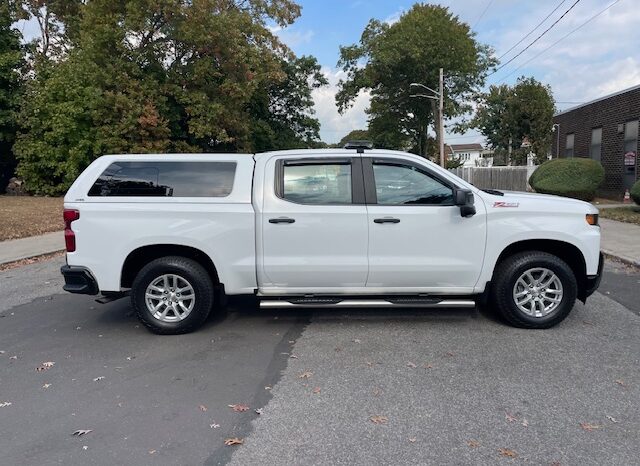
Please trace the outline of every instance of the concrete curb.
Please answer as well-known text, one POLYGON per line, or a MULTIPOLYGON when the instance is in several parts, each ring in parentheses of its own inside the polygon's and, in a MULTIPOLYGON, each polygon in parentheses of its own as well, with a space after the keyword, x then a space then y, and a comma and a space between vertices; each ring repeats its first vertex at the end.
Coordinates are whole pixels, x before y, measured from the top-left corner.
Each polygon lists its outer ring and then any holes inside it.
POLYGON ((37 236, 5 241, 0 242, 0 265, 26 259, 40 256, 65 250, 64 237, 63 233, 59 231, 37 236))
POLYGON ((605 249, 601 249, 602 253, 604 254, 606 258, 615 260, 624 263, 624 264, 638 268, 640 268, 640 261, 624 256, 617 254, 605 249))

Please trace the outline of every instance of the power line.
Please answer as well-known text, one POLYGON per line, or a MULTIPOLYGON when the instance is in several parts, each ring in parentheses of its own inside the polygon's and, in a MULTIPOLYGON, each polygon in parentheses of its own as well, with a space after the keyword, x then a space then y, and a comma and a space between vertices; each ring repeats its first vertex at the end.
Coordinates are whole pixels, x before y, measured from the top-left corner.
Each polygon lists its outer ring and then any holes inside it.
POLYGON ((565 35, 533 57, 520 65, 511 72, 500 79, 496 83, 502 82, 512 75, 517 71, 546 52, 557 44, 577 31, 595 19, 615 5, 622 0, 615 0, 615 1, 591 17, 583 23, 565 35))
POLYGON ((521 55, 533 45, 541 38, 559 22, 582 0, 576 0, 569 9, 568 9, 553 23, 544 31, 523 49, 517 54, 505 63, 491 73, 487 74, 490 76, 496 73, 503 68, 513 61, 521 55))
POLYGON ((484 16, 492 4, 494 0, 489 0, 489 1, 484 9, 473 25, 472 29, 475 29, 477 25, 484 16))
POLYGON ((566 0, 562 0, 555 8, 530 31, 526 35, 510 48, 499 57, 498 56, 498 60, 500 60, 506 55, 519 45, 527 38, 537 29, 554 13, 566 2, 566 0))

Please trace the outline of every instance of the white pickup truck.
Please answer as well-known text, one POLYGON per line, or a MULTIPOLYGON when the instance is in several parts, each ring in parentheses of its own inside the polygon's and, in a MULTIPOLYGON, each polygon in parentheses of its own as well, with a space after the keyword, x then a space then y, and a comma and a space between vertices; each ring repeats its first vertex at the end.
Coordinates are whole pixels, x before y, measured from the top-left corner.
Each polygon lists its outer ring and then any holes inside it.
POLYGON ((68 293, 101 294, 103 303, 128 294, 141 321, 154 332, 168 334, 196 330, 225 295, 255 295, 263 307, 429 307, 434 308, 491 306, 511 325, 528 328, 548 328, 565 319, 577 299, 584 301, 598 287, 603 264, 597 209, 588 203, 554 196, 480 190, 435 164, 406 152, 358 149, 298 150, 255 154, 197 154, 111 155, 98 158, 79 176, 64 198, 64 211, 67 263, 62 269, 68 293))

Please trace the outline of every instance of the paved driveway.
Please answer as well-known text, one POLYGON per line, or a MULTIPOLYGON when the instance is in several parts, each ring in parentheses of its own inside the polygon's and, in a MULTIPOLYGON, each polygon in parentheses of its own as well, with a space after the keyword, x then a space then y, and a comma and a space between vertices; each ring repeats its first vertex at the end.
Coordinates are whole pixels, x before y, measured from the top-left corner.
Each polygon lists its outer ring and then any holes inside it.
POLYGON ((640 318, 631 310, 638 301, 638 276, 608 267, 602 294, 593 295, 587 306, 577 305, 568 321, 549 331, 515 330, 474 311, 382 311, 261 312, 242 302, 227 317, 211 320, 203 330, 190 335, 171 337, 153 336, 135 321, 125 300, 100 307, 87 297, 59 294, 58 259, 0 273, 0 309, 0 406, 0 434, 1 464, 129 465, 146 464, 483 464, 637 464, 640 453, 640 318), (224 446, 224 440, 236 436, 245 442, 240 446, 224 446), (236 412, 228 405, 246 405, 247 411, 236 412), (92 430, 80 438, 71 434, 79 429, 92 430), (52 367, 37 372, 44 362, 55 362, 52 367))

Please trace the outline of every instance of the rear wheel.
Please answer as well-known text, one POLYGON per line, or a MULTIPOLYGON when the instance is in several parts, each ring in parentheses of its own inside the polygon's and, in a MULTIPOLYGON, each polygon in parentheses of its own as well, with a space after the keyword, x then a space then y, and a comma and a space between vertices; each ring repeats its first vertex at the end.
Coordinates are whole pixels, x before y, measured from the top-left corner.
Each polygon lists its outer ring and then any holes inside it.
POLYGON ((507 322, 514 326, 525 328, 550 328, 565 319, 574 306, 577 294, 577 281, 572 269, 561 259, 551 254, 539 251, 529 251, 516 254, 502 261, 497 267, 492 286, 491 297, 491 304, 507 322))
POLYGON ((171 256, 157 259, 151 262, 141 269, 133 282, 131 295, 132 305, 142 323, 155 333, 162 334, 177 334, 190 332, 201 326, 210 313, 213 303, 214 292, 211 279, 205 269, 195 261, 183 257, 171 256))

